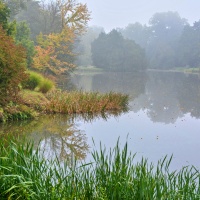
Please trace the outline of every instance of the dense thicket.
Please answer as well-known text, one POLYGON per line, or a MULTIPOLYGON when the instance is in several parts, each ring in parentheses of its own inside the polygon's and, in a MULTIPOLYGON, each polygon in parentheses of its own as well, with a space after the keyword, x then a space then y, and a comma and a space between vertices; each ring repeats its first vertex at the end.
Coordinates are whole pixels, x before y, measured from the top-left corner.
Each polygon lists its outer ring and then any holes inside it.
POLYGON ((123 38, 121 34, 117 31, 116 30, 112 30, 109 34, 101 33, 97 39, 91 44, 91 48, 93 64, 98 67, 107 70, 127 71, 136 70, 141 70, 145 68, 146 67, 145 56, 144 50, 138 45, 133 41, 126 39, 123 38))

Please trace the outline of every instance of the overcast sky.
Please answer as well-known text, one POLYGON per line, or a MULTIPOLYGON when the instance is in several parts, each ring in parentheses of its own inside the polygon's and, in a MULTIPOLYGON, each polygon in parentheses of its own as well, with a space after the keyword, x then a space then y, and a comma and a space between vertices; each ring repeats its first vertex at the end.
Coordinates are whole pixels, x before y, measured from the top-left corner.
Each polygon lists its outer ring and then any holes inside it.
POLYGON ((119 0, 79 0, 79 2, 88 4, 88 8, 91 12, 91 16, 92 18, 89 25, 95 25, 104 27, 106 31, 110 30, 117 27, 121 27, 121 28, 126 26, 130 23, 139 22, 143 24, 148 24, 149 19, 151 18, 153 14, 157 12, 176 11, 179 13, 182 18, 186 18, 191 25, 194 21, 198 21, 200 18, 200 0, 119 0))

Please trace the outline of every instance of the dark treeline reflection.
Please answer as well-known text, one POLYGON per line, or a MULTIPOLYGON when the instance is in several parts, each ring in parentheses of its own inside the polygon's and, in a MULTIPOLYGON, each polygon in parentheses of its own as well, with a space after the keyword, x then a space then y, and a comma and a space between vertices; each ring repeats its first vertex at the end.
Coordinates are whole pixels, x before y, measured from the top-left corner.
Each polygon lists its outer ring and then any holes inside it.
POLYGON ((150 73, 148 81, 146 85, 146 90, 145 94, 140 96, 140 98, 136 100, 139 108, 147 110, 147 113, 153 122, 173 123, 179 118, 183 117, 183 115, 189 113, 193 117, 200 118, 200 78, 196 75, 185 75, 181 73, 150 73))
POLYGON ((149 118, 154 122, 170 123, 174 123, 177 119, 182 117, 188 113, 193 117, 200 118, 200 79, 198 75, 187 74, 170 72, 159 72, 137 73, 111 73, 106 72, 101 74, 90 76, 92 75, 81 75, 83 76, 76 75, 73 79, 74 82, 84 90, 88 90, 104 92, 113 91, 125 93, 129 94, 132 99, 130 103, 131 109, 135 112, 142 110, 146 112, 149 118))
POLYGON ((140 73, 120 72, 108 72, 99 74, 90 75, 92 74, 86 75, 75 75, 72 80, 77 87, 77 88, 82 89, 88 91, 97 91, 105 93, 111 91, 124 93, 129 94, 131 98, 132 97, 136 98, 137 97, 141 94, 145 92, 145 86, 147 81, 147 77, 146 73, 140 73))

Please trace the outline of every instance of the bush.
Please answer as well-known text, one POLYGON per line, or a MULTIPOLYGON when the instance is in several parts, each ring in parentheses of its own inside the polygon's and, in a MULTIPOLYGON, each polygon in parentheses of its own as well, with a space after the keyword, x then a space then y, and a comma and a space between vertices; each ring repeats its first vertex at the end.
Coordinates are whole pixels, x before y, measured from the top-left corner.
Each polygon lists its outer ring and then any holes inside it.
POLYGON ((54 87, 54 82, 49 79, 44 77, 40 74, 36 72, 32 71, 30 71, 28 72, 29 76, 28 80, 23 83, 23 88, 31 90, 36 90, 41 92, 44 93, 48 92, 48 91, 54 87))
POLYGON ((41 93, 46 93, 54 87, 54 82, 47 78, 43 78, 43 80, 39 86, 39 91, 43 92, 41 93))
POLYGON ((26 68, 26 55, 24 49, 20 46, 15 44, 13 38, 9 36, 7 36, 5 32, 0 25, 0 105, 4 105, 3 106, 7 104, 11 101, 16 101, 18 96, 19 88, 20 83, 24 80, 25 80, 27 76, 25 72, 26 68))
POLYGON ((43 80, 43 76, 41 74, 31 71, 28 72, 29 76, 28 80, 23 83, 23 87, 26 89, 28 89, 33 90, 41 84, 43 80))

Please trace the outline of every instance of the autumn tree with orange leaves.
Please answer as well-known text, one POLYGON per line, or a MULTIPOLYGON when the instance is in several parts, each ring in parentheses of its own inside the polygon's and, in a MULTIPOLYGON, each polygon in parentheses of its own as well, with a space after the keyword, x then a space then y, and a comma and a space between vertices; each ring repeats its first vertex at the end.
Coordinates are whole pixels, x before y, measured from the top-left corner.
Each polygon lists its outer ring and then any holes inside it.
POLYGON ((26 57, 25 50, 21 47, 23 46, 16 45, 12 37, 7 35, 5 29, 4 31, 1 25, 0 26, 0 106, 5 105, 11 101, 15 101, 17 100, 17 96, 19 89, 19 84, 27 78, 27 76, 25 72, 26 68, 26 57))
MULTIPOLYGON (((73 63, 75 54, 73 52, 73 45, 77 37, 81 35, 85 31, 88 22, 90 18, 90 13, 89 13, 86 5, 78 3, 74 0, 70 0, 64 1, 57 0, 56 2, 51 2, 47 5, 44 3, 42 8, 45 14, 47 11, 51 17, 49 19, 59 19, 57 22, 57 30, 52 30, 49 34, 41 33, 37 38, 37 45, 35 48, 37 53, 34 58, 34 63, 33 68, 37 69, 44 73, 49 73, 53 75, 57 75, 62 73, 66 73, 75 68, 75 64, 73 63)), ((51 24, 52 28, 55 22, 52 20, 51 24)))

